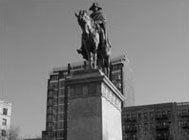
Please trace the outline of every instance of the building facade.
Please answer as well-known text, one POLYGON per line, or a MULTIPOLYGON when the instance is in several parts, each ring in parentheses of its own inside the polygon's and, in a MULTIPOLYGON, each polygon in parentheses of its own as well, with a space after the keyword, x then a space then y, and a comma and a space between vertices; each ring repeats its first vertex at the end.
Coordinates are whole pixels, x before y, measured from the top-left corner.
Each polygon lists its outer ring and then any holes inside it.
MULTIPOLYGON (((67 108, 69 104, 68 101, 67 94, 67 90, 65 85, 65 81, 72 73, 80 71, 86 69, 86 62, 81 62, 83 63, 68 64, 68 66, 66 67, 59 68, 55 68, 50 74, 48 81, 47 101, 46 122, 46 130, 42 132, 42 136, 43 140, 66 140, 67 136, 67 108)), ((124 90, 125 88, 123 82, 124 84, 124 78, 123 67, 125 59, 124 55, 111 60, 110 75, 110 79, 121 93, 124 95, 124 90)))
POLYGON ((122 113, 122 128, 123 140, 189 140, 189 103, 161 103, 163 104, 146 105, 140 106, 136 106, 123 108, 122 113))
POLYGON ((10 128, 11 118, 11 114, 12 104, 6 101, 2 100, 0 100, 0 139, 4 140, 3 139, 7 140, 6 139, 8 135, 8 131, 10 128))

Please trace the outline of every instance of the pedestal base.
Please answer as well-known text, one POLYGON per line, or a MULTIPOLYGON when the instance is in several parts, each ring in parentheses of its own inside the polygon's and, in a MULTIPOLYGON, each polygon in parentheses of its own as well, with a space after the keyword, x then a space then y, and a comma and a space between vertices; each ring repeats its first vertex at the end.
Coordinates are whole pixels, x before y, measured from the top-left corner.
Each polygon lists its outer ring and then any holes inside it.
POLYGON ((122 140, 121 116, 121 104, 124 98, 119 91, 101 71, 94 69, 96 70, 88 70, 77 73, 70 77, 66 82, 66 86, 68 90, 68 102, 67 123, 67 140, 122 140))

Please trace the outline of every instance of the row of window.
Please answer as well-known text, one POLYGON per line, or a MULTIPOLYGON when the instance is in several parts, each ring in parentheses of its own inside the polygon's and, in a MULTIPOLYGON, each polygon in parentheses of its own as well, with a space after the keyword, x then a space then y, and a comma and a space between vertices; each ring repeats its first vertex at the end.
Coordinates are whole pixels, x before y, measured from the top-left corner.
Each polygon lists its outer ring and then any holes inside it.
MULTIPOLYGON (((155 112, 145 112, 143 113, 139 112, 138 114, 138 118, 139 120, 143 118, 146 119, 150 118, 151 119, 155 117, 155 118, 162 117, 160 118, 166 117, 170 117, 171 116, 171 112, 169 111, 163 111, 159 112, 161 111, 157 111, 155 112)), ((131 112, 133 113, 127 113, 126 116, 123 117, 128 120, 132 119, 136 119, 137 117, 137 113, 131 112)))
POLYGON ((60 114, 52 115, 48 115, 47 117, 47 121, 50 122, 60 121, 64 120, 64 114, 62 113, 60 114))
POLYGON ((50 82, 48 87, 50 88, 48 89, 52 89, 61 88, 65 87, 65 84, 64 83, 66 82, 62 81, 57 82, 59 81, 52 81, 54 82, 50 82))
POLYGON ((58 87, 58 86, 57 82, 51 82, 50 84, 49 82, 48 89, 57 89, 58 87))
POLYGON ((50 75, 50 79, 52 80, 56 80, 65 78, 68 74, 68 72, 66 71, 62 71, 58 74, 60 75, 50 75))
POLYGON ((137 135, 135 134, 125 134, 125 138, 127 138, 124 140, 137 140, 137 135))
POLYGON ((185 117, 183 116, 189 117, 189 109, 181 109, 183 110, 178 110, 177 112, 178 116, 185 117))
POLYGON ((52 80, 58 80, 58 75, 51 75, 50 78, 52 80))
POLYGON ((50 106, 48 107, 47 110, 47 114, 52 114, 63 113, 64 111, 64 105, 59 105, 57 106, 52 106, 54 107, 50 106))
POLYGON ((62 137, 64 138, 59 137, 61 138, 54 138, 49 140, 66 140, 66 138, 62 137))
POLYGON ((156 134, 156 137, 162 139, 168 138, 169 136, 169 132, 160 132, 156 134))
POLYGON ((50 90, 48 93, 48 98, 53 98, 57 97, 64 96, 64 88, 62 88, 58 90, 50 90))
POLYGON ((143 130, 151 129, 156 127, 157 128, 168 128, 170 125, 170 123, 166 121, 162 121, 161 123, 146 123, 146 122, 143 124, 128 123, 124 125, 125 130, 131 130, 137 128, 139 130, 143 128, 145 129, 143 130))
POLYGON ((53 134, 53 138, 63 138, 64 136, 64 131, 54 131, 53 134))
POLYGON ((46 132, 42 134, 45 139, 46 140, 56 140, 60 139, 63 140, 63 137, 59 137, 62 136, 63 132, 64 134, 64 130, 63 129, 59 130, 53 130, 55 129, 48 131, 44 131, 46 132), (61 135, 59 134, 62 133, 61 135))
POLYGON ((189 128, 189 120, 182 120, 178 121, 179 128, 180 127, 182 127, 189 128))
POLYGON ((60 122, 47 123, 47 130, 54 130, 59 129, 63 130, 64 128, 64 121, 58 121, 60 122))
POLYGON ((47 101, 48 106, 49 105, 53 105, 64 104, 64 97, 61 97, 57 98, 49 98, 47 101))
MULTIPOLYGON (((162 132, 154 134, 154 138, 155 137, 158 139, 163 140, 167 138, 169 138, 169 132, 162 132)), ((125 136, 126 140, 136 140, 137 138, 137 137, 136 133, 131 133, 123 135, 125 136)))
POLYGON ((62 113, 64 112, 64 105, 58 105, 60 106, 55 106, 54 105, 53 110, 55 114, 63 112, 62 113))

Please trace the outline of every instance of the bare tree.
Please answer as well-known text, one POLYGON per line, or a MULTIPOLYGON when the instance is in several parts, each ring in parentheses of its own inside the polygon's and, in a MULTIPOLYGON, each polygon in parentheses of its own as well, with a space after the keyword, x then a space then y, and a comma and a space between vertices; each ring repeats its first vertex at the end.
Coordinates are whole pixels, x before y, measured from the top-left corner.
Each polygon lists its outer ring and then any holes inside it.
POLYGON ((4 136, 0 135, 0 140, 21 140, 21 138, 19 136, 19 128, 17 127, 10 126, 12 127, 8 130, 6 130, 6 134, 4 136))
POLYGON ((8 134, 8 140, 20 140, 19 137, 19 131, 20 131, 18 127, 11 127, 8 134))

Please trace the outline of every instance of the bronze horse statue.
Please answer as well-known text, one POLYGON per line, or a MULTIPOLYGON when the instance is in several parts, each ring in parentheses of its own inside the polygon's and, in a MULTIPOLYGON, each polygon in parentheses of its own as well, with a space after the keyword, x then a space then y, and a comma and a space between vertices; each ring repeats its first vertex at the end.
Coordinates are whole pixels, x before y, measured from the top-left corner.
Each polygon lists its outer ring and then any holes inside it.
POLYGON ((83 58, 87 60, 89 63, 89 68, 97 68, 102 69, 105 74, 109 77, 110 58, 111 46, 108 39, 106 41, 104 38, 104 33, 98 24, 96 24, 92 18, 88 15, 87 11, 83 10, 80 10, 79 14, 75 13, 75 15, 77 18, 79 24, 83 32, 81 41, 82 39, 81 46, 82 50, 80 53, 78 50, 78 53, 82 54, 83 58))

